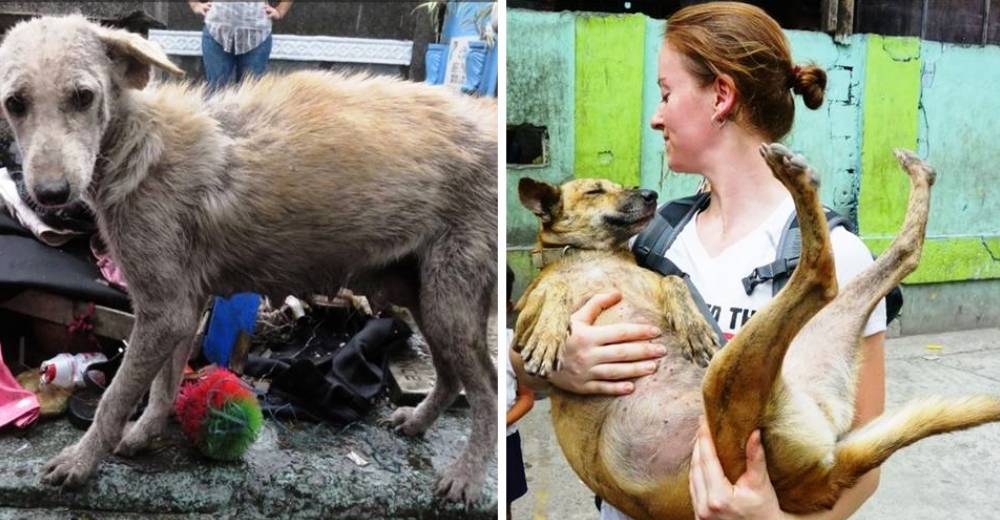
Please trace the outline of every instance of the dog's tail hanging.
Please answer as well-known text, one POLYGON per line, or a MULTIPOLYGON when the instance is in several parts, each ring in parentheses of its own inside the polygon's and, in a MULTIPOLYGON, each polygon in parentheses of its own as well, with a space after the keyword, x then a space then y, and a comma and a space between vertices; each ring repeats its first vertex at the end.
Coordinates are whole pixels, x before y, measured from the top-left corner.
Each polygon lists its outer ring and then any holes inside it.
POLYGON ((836 446, 834 476, 846 487, 852 486, 857 479, 868 471, 877 467, 896 451, 928 436, 967 428, 1000 420, 1000 398, 989 396, 975 396, 959 398, 932 397, 911 402, 896 412, 883 415, 860 429, 848 435, 836 446))

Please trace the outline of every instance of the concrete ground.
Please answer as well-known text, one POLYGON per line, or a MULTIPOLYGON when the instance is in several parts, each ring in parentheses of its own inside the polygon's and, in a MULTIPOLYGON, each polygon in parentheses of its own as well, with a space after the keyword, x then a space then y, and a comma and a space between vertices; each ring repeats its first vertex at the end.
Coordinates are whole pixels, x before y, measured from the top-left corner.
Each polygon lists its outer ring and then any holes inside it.
MULTIPOLYGON (((1000 510, 1000 429, 999 423, 926 439, 898 453, 883 466, 880 488, 853 518, 864 520, 893 519, 994 518, 1000 510)), ((912 398, 933 395, 1000 394, 1000 328, 910 336, 886 340, 887 411, 895 409, 912 398)), ((544 399, 520 423, 530 493, 513 504, 512 519, 594 520, 598 516, 593 504, 593 496, 567 465, 555 440, 548 417, 549 403, 544 399)))
POLYGON ((432 495, 437 473, 456 458, 465 441, 469 425, 468 409, 449 410, 421 439, 405 438, 375 422, 390 410, 384 403, 364 420, 342 429, 307 423, 288 424, 266 419, 262 435, 238 463, 209 462, 188 445, 176 423, 153 452, 130 459, 111 457, 100 466, 98 475, 77 492, 62 491, 38 483, 42 464, 66 445, 83 435, 63 418, 39 423, 25 431, 5 429, 0 434, 0 519, 103 518, 116 519, 159 518, 325 518, 496 519, 496 465, 489 465, 483 499, 473 507, 441 502, 432 495), (356 455, 364 465, 351 460, 356 455))

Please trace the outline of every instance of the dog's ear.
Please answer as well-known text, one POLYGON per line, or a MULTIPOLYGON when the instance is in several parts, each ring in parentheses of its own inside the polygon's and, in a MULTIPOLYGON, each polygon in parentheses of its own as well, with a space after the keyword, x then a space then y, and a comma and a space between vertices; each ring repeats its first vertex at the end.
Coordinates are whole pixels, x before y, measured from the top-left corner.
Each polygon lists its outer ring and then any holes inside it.
POLYGON ((183 75, 184 71, 173 64, 159 46, 135 34, 123 30, 98 27, 97 32, 98 38, 106 46, 109 57, 116 63, 121 63, 124 68, 124 78, 129 86, 136 89, 141 89, 145 87, 151 78, 151 66, 156 66, 175 75, 183 75))
POLYGON ((519 180, 518 189, 519 197, 522 204, 533 213, 540 218, 543 223, 547 223, 551 221, 554 215, 554 211, 558 205, 560 200, 560 188, 543 182, 536 181, 530 178, 524 177, 519 180))

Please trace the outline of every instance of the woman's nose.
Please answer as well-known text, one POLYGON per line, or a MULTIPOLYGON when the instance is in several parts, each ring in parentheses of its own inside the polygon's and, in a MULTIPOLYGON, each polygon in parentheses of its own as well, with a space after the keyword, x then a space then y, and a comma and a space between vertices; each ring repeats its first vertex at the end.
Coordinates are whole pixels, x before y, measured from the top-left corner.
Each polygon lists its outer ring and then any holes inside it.
POLYGON ((661 130, 663 127, 663 120, 658 109, 652 116, 650 121, 650 125, 653 130, 661 130))

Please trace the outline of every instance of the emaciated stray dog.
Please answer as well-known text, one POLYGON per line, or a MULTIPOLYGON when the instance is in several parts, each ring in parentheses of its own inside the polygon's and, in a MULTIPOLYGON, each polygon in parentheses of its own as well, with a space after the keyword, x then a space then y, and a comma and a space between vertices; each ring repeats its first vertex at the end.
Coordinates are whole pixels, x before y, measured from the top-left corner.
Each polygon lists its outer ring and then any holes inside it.
POLYGON ((605 180, 576 180, 557 187, 522 178, 519 187, 521 201, 542 220, 539 247, 579 249, 545 268, 522 296, 515 340, 529 372, 545 375, 556 367, 569 326, 570 313, 593 293, 620 289, 623 300, 600 315, 597 324, 628 322, 655 325, 666 332, 660 340, 670 349, 654 374, 637 380, 633 394, 621 397, 587 397, 552 391, 552 416, 560 444, 571 465, 588 486, 619 509, 637 519, 691 519, 693 513, 688 484, 690 457, 699 417, 704 411, 726 475, 733 482, 745 471, 745 444, 752 431, 760 427, 770 475, 783 511, 805 513, 832 507, 842 491, 897 450, 924 437, 1000 419, 1000 400, 989 397, 921 400, 851 433, 859 338, 867 318, 879 300, 917 266, 926 226, 933 170, 909 152, 896 152, 913 185, 903 229, 888 250, 838 294, 831 248, 813 174, 802 158, 775 144, 760 148, 775 176, 792 192, 802 231, 802 256, 793 277, 771 303, 759 311, 704 369, 700 361, 715 348, 714 337, 681 281, 637 267, 627 247, 627 239, 642 229, 655 212, 655 197, 645 190, 627 190, 605 180))
POLYGON ((0 49, 0 99, 24 156, 25 179, 31 195, 44 206, 59 206, 83 197, 94 208, 100 230, 128 281, 136 322, 122 366, 100 403, 94 423, 80 441, 46 463, 43 481, 70 487, 82 485, 108 451, 129 455, 143 448, 165 424, 196 329, 199 309, 209 295, 253 291, 283 298, 287 294, 334 293, 344 282, 369 294, 390 278, 397 282, 388 298, 412 309, 431 348, 438 378, 434 389, 417 408, 399 408, 389 419, 403 434, 416 435, 428 428, 464 386, 472 407, 473 427, 466 449, 443 474, 438 491, 453 499, 475 499, 496 444, 496 373, 486 346, 487 321, 496 285, 496 105, 414 82, 303 71, 283 77, 270 76, 209 96, 201 87, 181 84, 146 88, 152 65, 179 74, 161 50, 134 34, 102 28, 78 16, 38 19, 12 27, 0 49), (151 401, 141 418, 124 432, 127 419, 152 381, 151 401))

